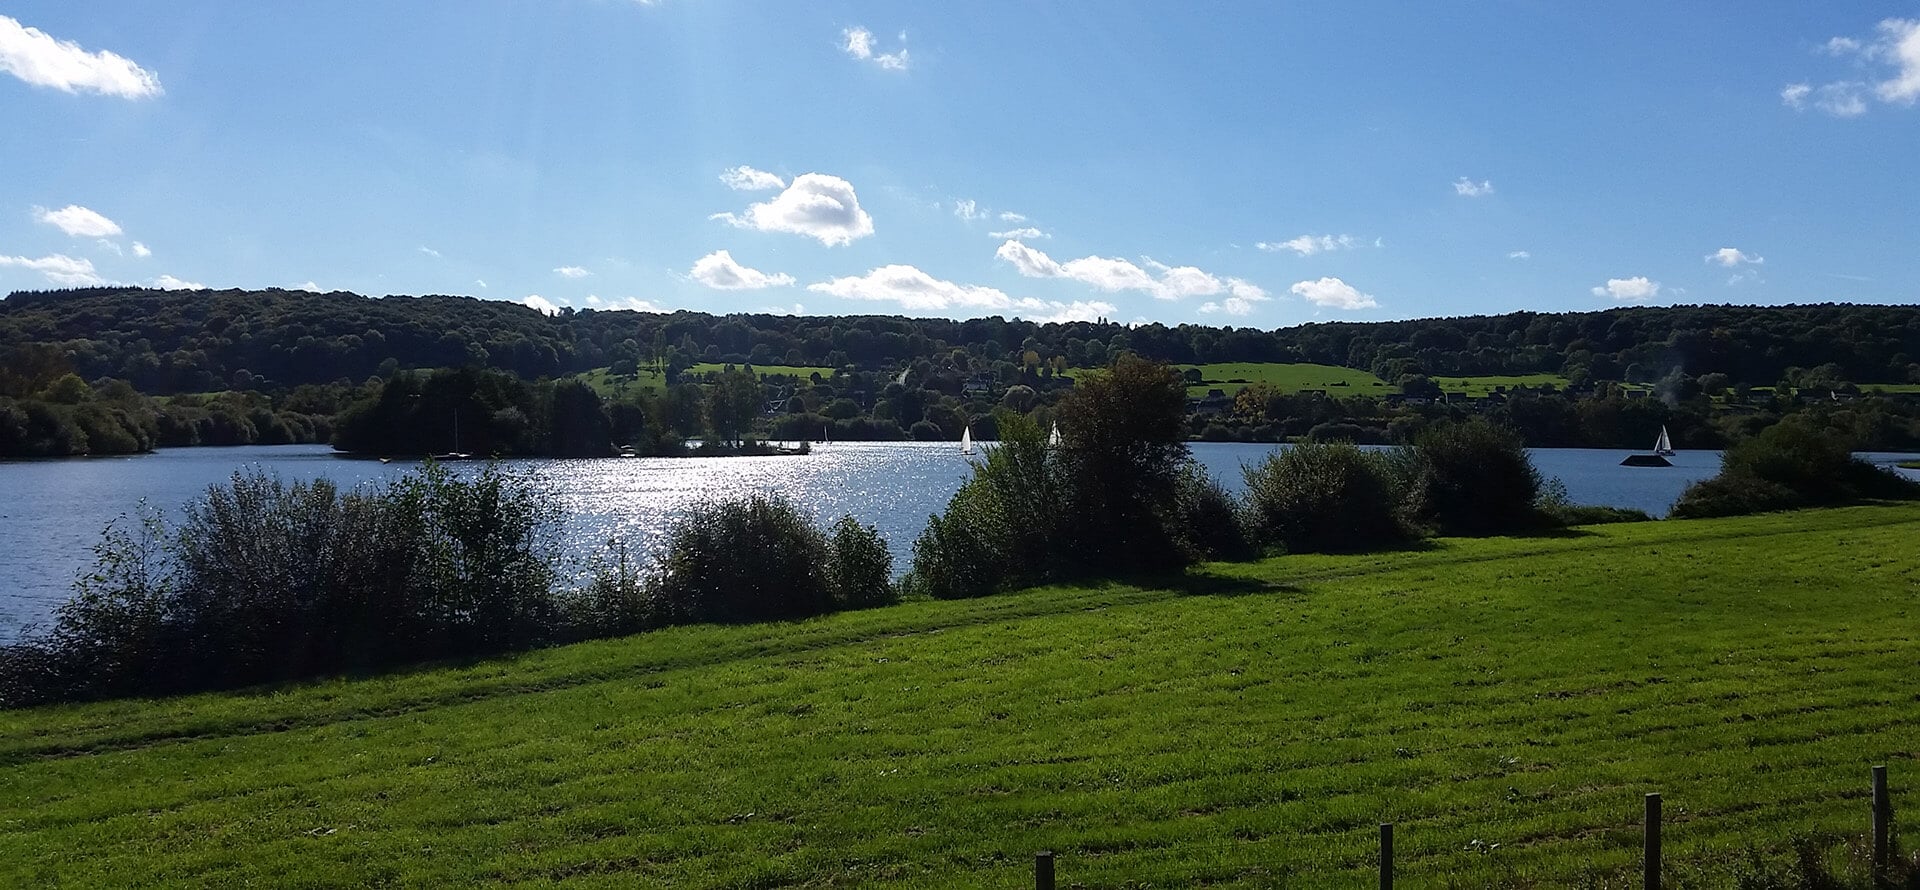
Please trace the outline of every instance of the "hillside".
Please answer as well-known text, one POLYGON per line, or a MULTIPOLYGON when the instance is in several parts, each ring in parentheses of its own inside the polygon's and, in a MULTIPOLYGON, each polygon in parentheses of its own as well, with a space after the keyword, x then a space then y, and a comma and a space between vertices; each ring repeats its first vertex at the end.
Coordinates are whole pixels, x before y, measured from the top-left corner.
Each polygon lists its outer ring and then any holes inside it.
POLYGON ((1750 844, 1779 857, 1790 834, 1862 831, 1868 766, 1891 763, 1897 810, 1913 810, 1920 722, 1911 683, 1920 604, 1920 508, 1901 506, 1598 527, 1549 538, 1444 540, 1420 551, 1210 566, 1172 587, 1055 588, 972 601, 918 603, 791 624, 684 628, 475 664, 247 694, 0 713, 0 884, 95 886, 134 884, 716 886, 1030 886, 1030 853, 1058 850, 1062 885, 1267 886, 1289 873, 1314 886, 1369 884, 1375 822, 1396 821, 1402 877, 1409 885, 1620 882, 1638 859, 1640 795, 1661 790, 1668 804, 1667 859, 1679 873, 1721 886, 1750 844))

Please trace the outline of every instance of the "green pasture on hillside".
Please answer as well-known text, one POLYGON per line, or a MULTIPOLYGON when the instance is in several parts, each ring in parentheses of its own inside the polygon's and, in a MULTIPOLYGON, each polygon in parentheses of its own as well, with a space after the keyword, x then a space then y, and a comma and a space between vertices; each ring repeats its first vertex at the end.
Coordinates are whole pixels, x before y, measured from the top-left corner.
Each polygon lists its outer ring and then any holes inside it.
POLYGON ((1776 857, 1795 833, 1864 833, 1869 766, 1889 764, 1899 817, 1920 811, 1920 506, 1877 506, 1728 519, 1611 525, 1541 537, 1438 540, 1421 549, 1363 556, 1291 556, 1250 564, 1207 566, 1165 584, 1049 588, 970 601, 924 602, 787 624, 680 628, 467 665, 245 693, 0 712, 0 886, 321 886, 1032 887, 1031 854, 1057 850, 1061 887, 1372 886, 1377 822, 1395 822, 1402 886, 1637 886, 1642 794, 1665 794, 1667 857, 1675 886, 1725 886, 1750 845, 1776 857))
POLYGON ((1198 367, 1202 375, 1202 383, 1188 387, 1189 396, 1205 396, 1210 389, 1220 389, 1230 396, 1249 385, 1264 383, 1288 393, 1311 389, 1325 389, 1329 395, 1343 397, 1354 395, 1383 395, 1398 392, 1398 388, 1387 383, 1369 372, 1344 367, 1307 363, 1250 363, 1242 362, 1176 366, 1182 371, 1198 367))
POLYGON ((1556 374, 1532 374, 1524 375, 1454 377, 1434 377, 1430 379, 1445 392, 1475 396, 1484 396, 1499 390, 1511 390, 1517 386, 1536 387, 1547 384, 1562 389, 1569 384, 1564 376, 1556 374))
MULTIPOLYGON (((623 386, 659 390, 665 387, 663 376, 654 370, 642 368, 635 375, 623 376, 612 374, 608 368, 600 368, 579 374, 577 378, 591 387, 604 398, 617 394, 623 386)), ((807 379, 812 373, 819 373, 823 379, 832 377, 834 369, 826 367, 773 365, 753 365, 753 370, 761 377, 783 375, 807 379)), ((692 365, 684 374, 693 377, 725 370, 726 364, 703 362, 692 365)))

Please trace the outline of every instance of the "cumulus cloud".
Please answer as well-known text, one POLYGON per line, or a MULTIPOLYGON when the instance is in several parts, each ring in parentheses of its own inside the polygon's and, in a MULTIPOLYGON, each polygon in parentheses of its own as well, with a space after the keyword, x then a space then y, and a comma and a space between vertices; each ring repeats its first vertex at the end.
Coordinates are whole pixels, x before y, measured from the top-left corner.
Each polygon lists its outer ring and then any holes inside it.
POLYGON ((1011 223, 1022 223, 1028 220, 1027 216, 1011 211, 1004 211, 998 214, 1000 221, 1011 223))
MULTIPOLYGON (((842 50, 856 60, 869 61, 885 70, 905 71, 909 67, 910 59, 908 51, 904 46, 894 53, 877 53, 874 35, 865 27, 855 26, 843 30, 843 39, 842 50)), ((898 37, 903 43, 907 37, 903 31, 898 37)))
POLYGON ((1489 179, 1476 183, 1464 176, 1452 183, 1457 195, 1469 197, 1480 197, 1492 194, 1495 188, 1489 179))
POLYGON ((1617 301, 1632 302, 1646 301, 1658 295, 1662 287, 1660 283, 1643 276, 1621 279, 1609 279, 1605 285, 1592 288, 1591 293, 1596 296, 1609 297, 1617 301))
POLYGON ((324 290, 314 281, 310 280, 292 286, 290 289, 318 293, 324 290))
POLYGON ((786 183, 782 178, 772 173, 742 165, 728 169, 720 174, 720 180, 730 188, 736 190, 753 191, 785 188, 786 183))
POLYGON ((1507 253, 1508 259, 1521 260, 1527 260, 1531 258, 1530 252, 1525 250, 1518 250, 1507 253))
POLYGON ((88 52, 74 42, 59 40, 35 28, 26 27, 12 17, 0 16, 0 70, 34 86, 48 87, 70 93, 86 92, 132 99, 159 96, 163 91, 158 77, 130 60, 109 51, 88 52))
POLYGON ((1254 311, 1254 304, 1267 301, 1271 298, 1264 290, 1250 283, 1236 279, 1229 279, 1229 297, 1223 301, 1209 301, 1198 307, 1198 311, 1205 314, 1220 312, 1236 316, 1246 316, 1254 311))
POLYGON ((988 232, 989 237, 997 239, 1012 239, 1016 240, 1029 239, 1049 239, 1051 235, 1035 227, 1028 226, 1000 232, 988 232))
POLYGON ((1144 267, 1125 259, 1089 256, 1060 263, 1044 253, 1017 240, 1009 239, 996 250, 996 257, 1012 265, 1019 274, 1033 278, 1062 278, 1077 281, 1107 292, 1136 291, 1166 300, 1226 293, 1237 287, 1258 289, 1240 279, 1219 277, 1192 266, 1173 267, 1143 258, 1144 267))
POLYGON ((488 288, 487 282, 483 279, 476 279, 475 283, 479 288, 484 289, 488 288))
POLYGON ((37 206, 32 208, 33 215, 38 222, 56 227, 68 235, 74 237, 106 238, 120 235, 124 232, 119 224, 97 212, 79 205, 69 205, 58 210, 51 210, 37 206))
POLYGON ((1797 111, 1803 111, 1810 107, 1836 117, 1856 117, 1867 112, 1869 97, 1891 105, 1911 106, 1920 100, 1920 19, 1889 18, 1880 22, 1871 38, 1834 37, 1820 46, 1818 51, 1828 55, 1853 58, 1869 74, 1865 77, 1835 80, 1816 87, 1810 82, 1790 83, 1779 94, 1784 105, 1797 111))
POLYGON ((911 265, 894 264, 877 268, 862 276, 849 276, 809 285, 808 290, 848 299, 895 303, 910 311, 944 311, 958 309, 1013 313, 1033 321, 1089 320, 1113 313, 1113 304, 1097 301, 1076 301, 1069 303, 1012 297, 995 288, 960 284, 935 278, 911 265))
POLYGON ((975 201, 970 199, 960 199, 955 201, 954 210, 954 216, 969 221, 981 219, 988 215, 987 211, 979 207, 975 201))
POLYGON ((136 241, 132 243, 131 249, 134 255, 139 258, 147 258, 152 255, 152 251, 145 245, 142 242, 136 241))
POLYGON ((1379 306, 1373 296, 1365 293, 1336 277, 1324 277, 1314 281, 1300 281, 1290 286, 1290 292, 1318 306, 1347 310, 1373 309, 1379 306))
POLYGON ((760 311, 765 314, 787 316, 800 316, 805 314, 805 305, 796 302, 787 307, 777 306, 763 307, 760 311))
POLYGON ((1256 247, 1261 250, 1272 252, 1291 251, 1300 256, 1309 256, 1319 253, 1353 248, 1362 243, 1350 235, 1320 235, 1304 234, 1289 240, 1281 242, 1257 242, 1256 247))
POLYGON ((181 279, 169 274, 164 274, 149 282, 150 287, 166 290, 202 290, 207 289, 205 285, 200 283, 181 279))
POLYGON ((596 309, 619 310, 666 314, 675 310, 650 301, 631 297, 623 298, 602 298, 597 295, 590 295, 585 298, 585 302, 588 306, 596 309))
POLYGON ((745 290, 792 285, 795 280, 792 276, 782 273, 770 274, 744 266, 735 261, 727 250, 717 250, 696 261, 688 273, 689 277, 710 288, 724 290, 745 290))
POLYGON ((828 246, 845 245, 874 233, 873 219, 860 205, 853 186, 845 179, 825 174, 809 173, 798 176, 777 196, 767 202, 751 204, 744 212, 715 214, 711 218, 725 221, 735 226, 766 232, 783 232, 813 237, 828 246))
POLYGON ((522 304, 543 314, 551 316, 559 314, 560 309, 556 304, 537 294, 530 294, 521 300, 522 304))
POLYGON ((60 253, 37 258, 0 255, 0 267, 17 267, 40 273, 52 284, 69 287, 96 286, 104 284, 105 280, 98 275, 91 261, 85 258, 75 258, 60 253))
POLYGON ((553 272, 566 278, 573 279, 584 278, 592 273, 588 270, 579 266, 564 266, 553 268, 553 272))
POLYGON ((1759 265, 1765 262, 1764 257, 1747 254, 1737 248, 1725 247, 1705 256, 1704 261, 1711 263, 1716 263, 1724 267, 1732 268, 1745 264, 1759 265))

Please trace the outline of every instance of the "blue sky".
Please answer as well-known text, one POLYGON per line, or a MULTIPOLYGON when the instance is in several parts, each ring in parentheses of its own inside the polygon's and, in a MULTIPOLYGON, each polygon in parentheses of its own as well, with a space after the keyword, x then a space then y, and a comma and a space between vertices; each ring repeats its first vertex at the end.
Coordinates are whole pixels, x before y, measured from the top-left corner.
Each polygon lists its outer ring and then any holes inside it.
POLYGON ((1912 302, 1920 290, 1920 3, 1363 3, 739 3, 722 0, 463 2, 9 3, 0 16, 0 249, 0 291, 102 282, 458 294, 555 306, 1141 320, 1254 326, 1670 303, 1912 302))

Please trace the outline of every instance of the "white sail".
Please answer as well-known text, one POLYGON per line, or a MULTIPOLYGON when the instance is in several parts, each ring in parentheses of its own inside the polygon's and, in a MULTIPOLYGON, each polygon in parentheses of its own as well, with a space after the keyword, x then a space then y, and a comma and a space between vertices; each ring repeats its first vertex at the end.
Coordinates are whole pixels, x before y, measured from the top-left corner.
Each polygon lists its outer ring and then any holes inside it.
POLYGON ((1057 422, 1053 424, 1051 432, 1048 439, 1048 445, 1055 448, 1061 444, 1062 438, 1058 427, 1057 422))
POLYGON ((1656 454, 1669 455, 1674 453, 1667 429, 1663 424, 1658 438, 1653 449, 1656 454))
POLYGON ((964 454, 970 454, 974 453, 970 432, 970 428, 963 428, 963 436, 961 442, 961 452, 964 454))

